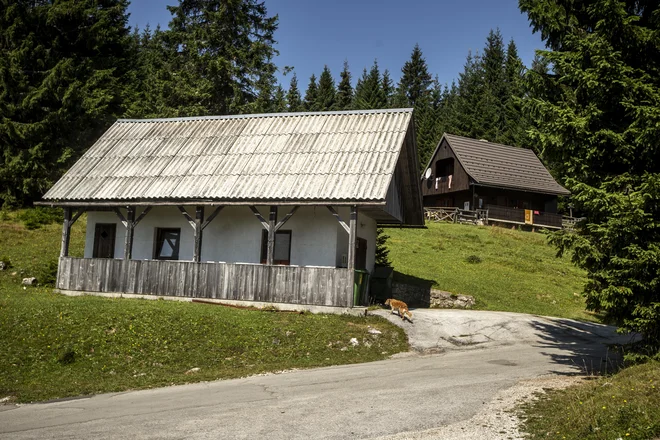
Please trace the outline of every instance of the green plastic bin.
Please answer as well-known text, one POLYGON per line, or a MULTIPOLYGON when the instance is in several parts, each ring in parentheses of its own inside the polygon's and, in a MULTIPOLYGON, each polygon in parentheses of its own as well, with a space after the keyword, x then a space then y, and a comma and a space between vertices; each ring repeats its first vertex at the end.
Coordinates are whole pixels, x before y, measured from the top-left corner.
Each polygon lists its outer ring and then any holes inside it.
POLYGON ((354 306, 362 305, 365 303, 367 288, 369 280, 369 272, 365 270, 355 270, 354 283, 354 306))

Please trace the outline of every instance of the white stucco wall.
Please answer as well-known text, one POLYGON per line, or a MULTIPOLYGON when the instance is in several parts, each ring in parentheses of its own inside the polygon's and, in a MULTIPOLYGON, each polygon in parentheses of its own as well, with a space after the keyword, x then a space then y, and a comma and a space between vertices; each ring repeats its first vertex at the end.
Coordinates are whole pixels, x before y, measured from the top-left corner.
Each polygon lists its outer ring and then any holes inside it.
MULTIPOLYGON (((291 265, 335 267, 341 265, 341 253, 347 253, 348 245, 348 234, 339 225, 332 214, 323 206, 301 207, 281 229, 291 231, 291 265)), ((230 206, 224 208, 203 232, 202 261, 211 261, 233 263, 260 263, 262 227, 248 206, 230 206)), ((181 241, 179 251, 179 260, 192 260, 194 241, 193 229, 176 207, 154 207, 137 226, 134 233, 133 259, 153 259, 155 234, 156 227, 181 228, 181 241)), ((86 235, 85 257, 91 258, 93 250, 95 223, 116 223, 115 258, 123 258, 124 250, 125 228, 113 212, 99 212, 89 211, 86 235)), ((358 215, 358 236, 366 239, 368 243, 367 254, 367 269, 373 271, 374 264, 376 229, 376 222, 365 215, 358 215)), ((348 223, 350 217, 349 208, 338 208, 341 218, 348 223)), ((279 207, 278 219, 283 218, 289 211, 291 207, 279 207)), ((268 207, 258 207, 263 217, 268 219, 268 207)), ((213 208, 206 208, 205 212, 207 216, 213 212, 213 208)), ((143 210, 139 207, 136 211, 136 218, 143 210)), ((189 208, 189 212, 194 218, 194 208, 189 208)))

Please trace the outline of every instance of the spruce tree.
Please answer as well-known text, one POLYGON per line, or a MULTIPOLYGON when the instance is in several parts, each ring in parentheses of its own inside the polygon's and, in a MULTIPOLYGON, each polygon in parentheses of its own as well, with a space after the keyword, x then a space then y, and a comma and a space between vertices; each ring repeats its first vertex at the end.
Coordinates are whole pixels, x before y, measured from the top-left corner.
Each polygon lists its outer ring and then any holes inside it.
POLYGON ((271 76, 276 71, 272 60, 276 53, 274 35, 278 25, 277 16, 268 16, 264 2, 256 0, 238 0, 230 2, 223 0, 179 0, 179 5, 167 7, 173 16, 166 34, 167 42, 176 55, 172 66, 176 86, 171 89, 171 98, 176 104, 178 115, 185 116, 210 114, 217 115, 233 114, 250 111, 261 90, 262 97, 268 94, 265 89, 272 86, 271 76))
POLYGON ((0 15, 0 145, 2 152, 0 162, 0 203, 7 205, 23 205, 40 198, 50 186, 96 139, 123 112, 123 104, 128 90, 124 85, 131 81, 127 74, 133 61, 132 42, 127 25, 127 0, 107 0, 101 3, 91 0, 62 0, 54 4, 49 1, 15 0, 3 3, 0 15))
POLYGON ((287 107, 289 112, 299 112, 304 110, 300 91, 298 87, 297 75, 294 73, 292 77, 290 82, 289 89, 286 96, 287 107))
POLYGON ((444 133, 459 134, 458 123, 458 87, 455 82, 452 82, 451 86, 445 86, 442 92, 441 102, 438 114, 438 127, 437 131, 440 136, 444 133))
POLYGON ((412 51, 410 60, 406 62, 402 68, 402 75, 398 87, 399 105, 410 107, 414 107, 420 97, 427 93, 432 83, 432 76, 428 71, 428 67, 421 50, 417 43, 412 51))
POLYGON ((358 81, 356 86, 354 107, 357 109, 376 109, 385 108, 387 105, 386 97, 382 87, 382 80, 377 61, 374 61, 374 63, 368 73, 365 68, 362 76, 358 81))
POLYGON ((395 90, 390 75, 389 70, 386 69, 383 74, 382 79, 382 88, 385 99, 385 107, 393 107, 394 101, 395 96, 394 95, 395 90))
POLYGON ((468 137, 479 138, 483 136, 485 123, 482 108, 484 104, 483 97, 485 93, 485 83, 480 54, 473 55, 469 52, 464 67, 464 71, 460 74, 457 88, 456 111, 456 134, 468 137))
POLYGON ((420 168, 420 174, 424 170, 442 136, 442 130, 440 117, 442 113, 443 101, 443 92, 436 76, 427 92, 420 95, 415 106, 415 119, 418 156, 418 161, 420 168))
POLYGON ((342 71, 340 75, 340 82, 338 86, 336 106, 338 110, 348 110, 352 108, 353 98, 353 88, 351 82, 351 74, 349 68, 348 62, 344 60, 344 66, 342 71))
POLYGON ((277 88, 275 74, 275 67, 272 63, 264 71, 255 84, 256 98, 253 102, 245 106, 242 111, 246 113, 268 113, 275 112, 275 94, 277 88))
POLYGON ((316 108, 320 111, 336 110, 336 95, 337 93, 335 83, 329 68, 326 64, 319 78, 317 94, 317 101, 316 108))
POLYGON ((482 64, 484 87, 482 92, 480 108, 482 123, 481 132, 479 136, 495 142, 501 142, 504 140, 505 124, 504 112, 507 99, 507 84, 504 64, 506 55, 505 53, 503 40, 499 28, 495 31, 491 30, 488 35, 481 63, 482 64))
POLYGON ((287 112, 287 102, 284 90, 281 85, 277 85, 273 97, 273 102, 272 111, 279 113, 283 112, 287 112))
POLYGON ((133 37, 133 44, 135 53, 133 67, 129 72, 130 79, 127 84, 128 94, 131 98, 126 99, 126 108, 124 116, 130 118, 155 118, 176 116, 176 104, 170 101, 171 94, 170 90, 174 87, 172 70, 170 64, 174 56, 167 46, 164 41, 164 34, 158 26, 153 32, 148 25, 142 33, 138 33, 136 28, 133 37))
POLYGON ((317 80, 315 74, 312 74, 310 78, 303 102, 303 107, 305 111, 319 111, 318 96, 318 89, 317 80))
POLYGON ((529 148, 529 142, 527 138, 526 132, 530 125, 526 114, 522 113, 522 105, 525 98, 524 81, 524 66, 521 60, 518 56, 517 48, 512 38, 507 47, 505 65, 506 87, 507 87, 506 98, 504 105, 504 133, 500 140, 505 144, 529 148))
POLYGON ((536 68, 529 72, 532 97, 526 108, 534 117, 533 139, 542 147, 543 155, 562 182, 572 191, 574 206, 587 217, 573 232, 567 231, 553 236, 552 241, 563 251, 570 249, 573 261, 588 272, 588 280, 584 291, 588 308, 599 312, 620 325, 620 330, 641 333, 650 353, 660 357, 660 311, 658 295, 660 279, 660 44, 657 36, 660 32, 660 4, 655 0, 605 2, 599 1, 566 2, 555 0, 520 0, 520 6, 544 40, 549 50, 538 51, 546 63, 552 66, 551 73, 536 68))

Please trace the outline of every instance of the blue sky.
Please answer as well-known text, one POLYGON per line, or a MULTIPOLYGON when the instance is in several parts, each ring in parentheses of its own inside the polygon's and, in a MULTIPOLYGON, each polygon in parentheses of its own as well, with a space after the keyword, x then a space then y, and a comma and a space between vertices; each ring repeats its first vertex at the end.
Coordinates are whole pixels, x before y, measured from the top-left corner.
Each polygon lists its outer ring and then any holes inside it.
MULTIPOLYGON (((506 43, 513 37, 524 63, 529 66, 536 50, 544 47, 539 34, 533 34, 526 16, 520 13, 517 0, 352 0, 265 0, 269 15, 279 15, 279 27, 275 35, 280 54, 275 61, 278 67, 293 66, 298 76, 300 87, 304 90, 312 73, 318 75, 327 63, 337 81, 344 61, 348 60, 354 83, 364 67, 370 67, 376 58, 382 71, 388 68, 394 80, 398 81, 403 63, 409 59, 414 44, 419 43, 433 76, 438 75, 441 83, 451 83, 462 70, 468 51, 482 51, 489 29, 499 27, 506 43)), ((153 28, 159 23, 164 29, 171 19, 166 4, 177 4, 177 0, 132 0, 129 8, 131 25, 143 28, 148 22, 153 28)), ((288 76, 281 81, 288 87, 288 76)))

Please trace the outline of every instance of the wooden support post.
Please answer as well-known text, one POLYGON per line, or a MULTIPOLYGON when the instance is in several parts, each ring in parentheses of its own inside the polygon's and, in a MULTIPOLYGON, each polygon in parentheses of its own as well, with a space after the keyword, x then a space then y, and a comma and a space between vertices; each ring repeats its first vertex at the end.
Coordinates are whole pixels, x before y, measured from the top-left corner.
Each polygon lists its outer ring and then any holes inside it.
POLYGON ((351 206, 350 210, 349 231, 348 261, 349 277, 349 285, 348 291, 349 293, 348 304, 351 309, 354 305, 354 294, 353 289, 355 273, 356 242, 357 234, 357 214, 358 216, 357 206, 351 206))
POLYGON ((268 234, 267 253, 267 265, 272 265, 274 260, 276 229, 278 210, 277 206, 271 206, 270 209, 268 225, 269 226, 267 230, 268 234))
POLYGON ((127 206, 126 225, 126 235, 125 239, 124 260, 130 260, 132 257, 132 253, 133 239, 135 223, 135 207, 131 206, 127 206))
POLYGON ((204 206, 197 206, 196 209, 195 223, 194 234, 194 244, 193 261, 199 263, 201 258, 202 238, 203 227, 204 219, 204 206))
POLYGON ((61 250, 60 257, 67 257, 69 252, 70 237, 71 219, 71 207, 64 207, 64 216, 63 225, 61 246, 61 250))
POLYGON ((354 270, 355 266, 356 245, 357 231, 357 206, 351 206, 350 210, 349 231, 348 263, 348 270, 354 270))

